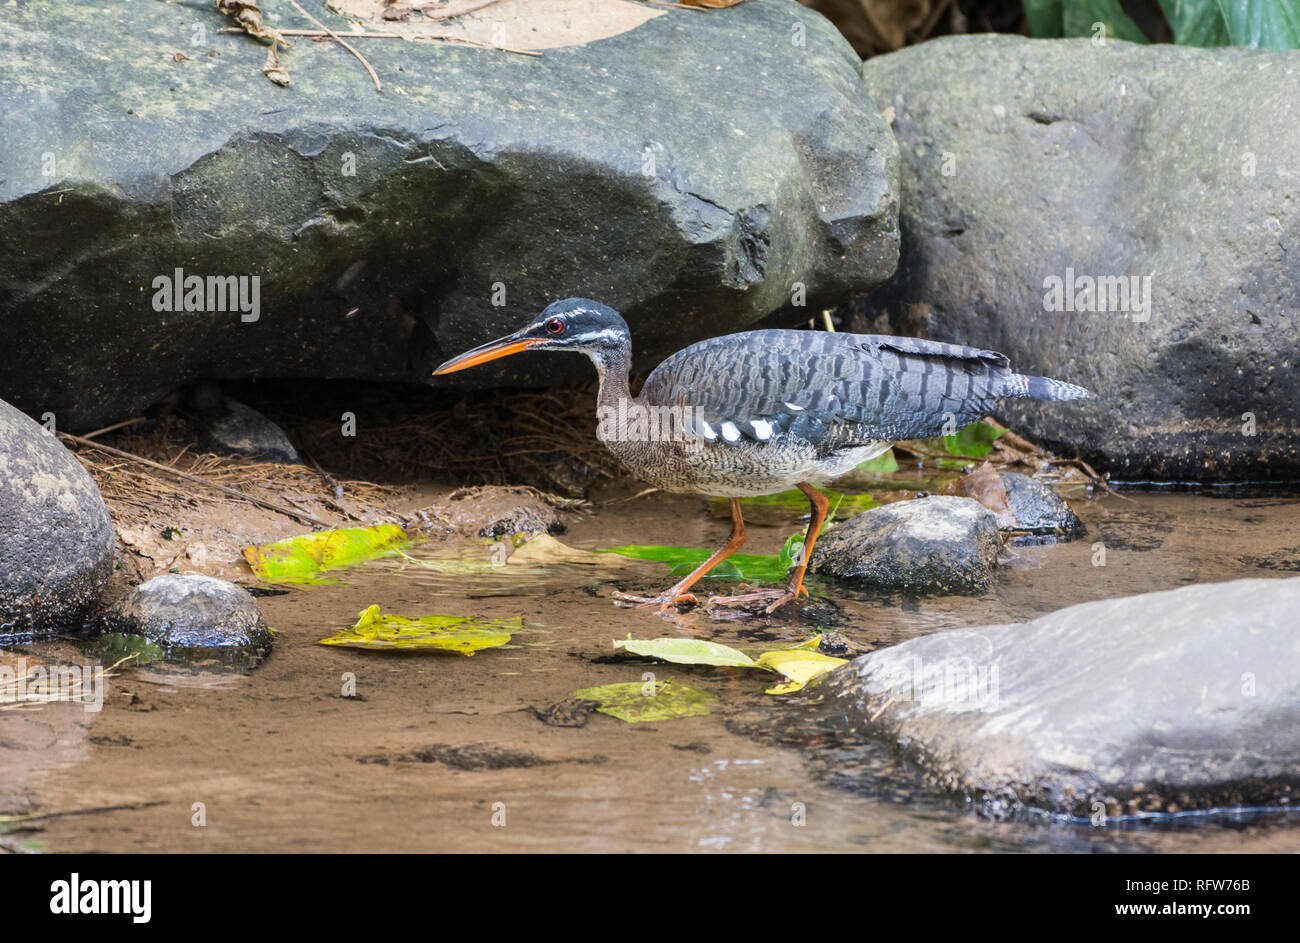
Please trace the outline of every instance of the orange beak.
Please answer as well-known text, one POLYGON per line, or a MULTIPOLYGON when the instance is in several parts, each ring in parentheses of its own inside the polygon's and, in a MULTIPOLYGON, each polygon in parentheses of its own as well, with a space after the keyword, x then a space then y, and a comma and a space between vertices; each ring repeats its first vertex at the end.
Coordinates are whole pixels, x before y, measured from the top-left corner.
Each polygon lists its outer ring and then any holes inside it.
POLYGON ((433 375, 441 375, 458 371, 520 352, 537 343, 542 342, 543 338, 528 338, 517 340, 512 336, 493 341, 470 350, 445 362, 433 371, 433 375))

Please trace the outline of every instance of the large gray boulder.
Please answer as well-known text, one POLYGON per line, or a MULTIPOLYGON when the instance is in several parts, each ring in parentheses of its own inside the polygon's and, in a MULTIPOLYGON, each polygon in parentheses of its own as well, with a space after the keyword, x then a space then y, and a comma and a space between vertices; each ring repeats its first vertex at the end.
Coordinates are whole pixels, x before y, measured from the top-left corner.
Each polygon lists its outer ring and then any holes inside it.
MULTIPOLYGON (((882 108, 892 108, 902 156, 902 255, 898 274, 885 290, 864 302, 864 314, 889 313, 895 329, 1000 350, 1023 372, 1057 377, 1089 387, 1094 397, 1073 405, 1066 426, 1058 404, 1008 400, 1003 410, 1010 424, 1031 437, 1074 450, 1121 479, 1287 479, 1300 470, 1300 288, 1300 127, 1294 109, 1300 98, 1300 60, 1295 53, 1066 40, 1033 40, 1004 36, 946 37, 867 61, 862 72, 869 91, 882 108), (1054 287, 1088 307, 1083 278, 1149 277, 1149 308, 1123 311, 1055 310, 1054 287)), ((1111 296, 1119 281, 1098 283, 1091 297, 1111 296)))
POLYGON ((1300 633, 1296 632, 1300 579, 1254 580, 1196 586, 1072 606, 1028 623, 943 631, 860 657, 829 675, 825 687, 848 726, 893 743, 918 764, 932 784, 976 800, 996 815, 1028 806, 1088 817, 1290 803, 1300 782, 1300 633))
MULTIPOLYGON (((340 377, 424 383, 442 359, 517 327, 551 300, 576 295, 599 298, 627 315, 644 365, 704 336, 743 328, 785 304, 803 282, 809 311, 859 295, 888 278, 897 262, 897 146, 859 79, 860 61, 828 20, 787 0, 752 0, 731 9, 705 12, 640 7, 649 21, 613 38, 545 50, 541 58, 446 44, 369 40, 362 51, 386 83, 380 94, 358 62, 334 44, 301 40, 282 56, 293 82, 281 88, 261 74, 267 49, 246 36, 218 33, 228 22, 213 5, 104 1, 9 5, 0 37, 0 87, 6 88, 0 152, 0 334, 7 339, 0 393, 32 413, 55 411, 66 429, 121 419, 188 381, 269 376, 340 377), (228 297, 225 310, 160 311, 156 279, 176 277, 259 276, 256 311, 249 280, 243 310, 228 297)), ((450 378, 454 384, 549 384, 591 375, 584 359, 524 356, 450 378)), ((265 14, 275 26, 310 26, 285 4, 265 14)), ((351 25, 314 0, 305 7, 336 28, 351 25)))
POLYGON ((93 480, 76 458, 46 429, 8 404, 0 400, 0 637, 78 629, 111 574, 116 535, 104 502, 93 480))

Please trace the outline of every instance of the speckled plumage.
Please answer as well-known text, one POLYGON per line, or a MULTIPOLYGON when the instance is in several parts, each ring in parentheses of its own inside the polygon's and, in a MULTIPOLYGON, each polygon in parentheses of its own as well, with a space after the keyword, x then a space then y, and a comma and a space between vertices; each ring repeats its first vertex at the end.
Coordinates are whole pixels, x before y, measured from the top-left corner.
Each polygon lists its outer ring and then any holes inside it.
MULTIPOLYGON (((608 438, 606 444, 631 470, 663 490, 724 496, 764 495, 790 488, 799 482, 824 483, 885 450, 894 440, 930 436, 965 425, 992 410, 1001 397, 1051 393, 1042 380, 1013 373, 1006 357, 996 352, 911 338, 808 331, 764 330, 704 340, 667 358, 648 377, 638 401, 652 407, 678 406, 695 419, 684 442, 648 442, 627 434, 608 438)), ((602 404, 614 404, 623 393, 612 379, 614 363, 606 362, 602 372, 602 404)), ((1080 388, 1059 384, 1058 398, 1079 396, 1080 388)))

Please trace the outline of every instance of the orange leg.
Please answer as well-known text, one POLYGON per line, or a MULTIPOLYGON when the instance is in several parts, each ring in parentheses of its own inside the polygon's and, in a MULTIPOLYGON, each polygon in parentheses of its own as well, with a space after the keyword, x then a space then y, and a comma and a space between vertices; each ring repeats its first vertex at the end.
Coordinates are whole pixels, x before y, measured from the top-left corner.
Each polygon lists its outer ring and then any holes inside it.
POLYGON ((636 604, 637 609, 658 605, 657 613, 662 613, 680 601, 697 603, 698 599, 688 591, 694 584, 745 543, 746 533, 738 499, 730 498, 730 505, 732 520, 732 532, 726 543, 716 551, 697 568, 664 593, 657 597, 641 597, 619 592, 614 594, 616 601, 636 604))
MULTIPOLYGON (((796 598, 800 595, 808 595, 802 583, 811 558, 815 543, 818 538, 829 509, 829 501, 818 489, 807 483, 801 483, 797 485, 811 501, 813 512, 801 554, 801 563, 789 588, 790 598, 796 598)), ((767 609, 770 613, 779 603, 767 609)))
POLYGON ((809 483, 799 483, 798 486, 810 500, 812 507, 811 519, 800 556, 801 561, 793 577, 785 590, 768 589, 732 597, 711 597, 708 603, 716 605, 759 602, 775 598, 765 611, 769 614, 786 603, 795 600, 801 595, 808 595, 803 582, 813 549, 829 509, 829 500, 818 490, 809 483))

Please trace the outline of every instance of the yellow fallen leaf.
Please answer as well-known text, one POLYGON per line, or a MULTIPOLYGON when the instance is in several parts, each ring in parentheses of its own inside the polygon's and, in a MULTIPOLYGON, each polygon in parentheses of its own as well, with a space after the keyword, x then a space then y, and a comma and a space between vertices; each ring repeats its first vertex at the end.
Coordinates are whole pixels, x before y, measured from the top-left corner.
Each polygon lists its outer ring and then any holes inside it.
POLYGON ((388 524, 322 531, 285 539, 268 544, 243 548, 243 555, 256 575, 268 581, 305 581, 313 579, 321 572, 361 561, 407 542, 408 537, 400 526, 388 524))
POLYGON ((522 625, 520 616, 502 620, 492 620, 438 615, 414 618, 391 614, 381 614, 379 605, 372 605, 360 613, 357 623, 352 627, 320 641, 320 644, 367 649, 414 651, 450 651, 469 656, 480 650, 507 644, 522 625))
POLYGON ((846 659, 837 658, 806 649, 767 651, 756 660, 756 664, 777 672, 788 678, 787 682, 766 690, 767 694, 784 694, 802 689, 808 682, 840 665, 848 663, 846 659))

